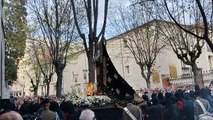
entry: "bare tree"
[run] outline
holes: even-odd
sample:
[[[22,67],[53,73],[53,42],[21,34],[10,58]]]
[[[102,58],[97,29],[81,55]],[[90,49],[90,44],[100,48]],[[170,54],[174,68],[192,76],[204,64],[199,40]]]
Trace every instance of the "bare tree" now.
[[[34,95],[37,95],[38,89],[41,79],[41,71],[39,67],[39,66],[36,61],[34,52],[30,49],[31,47],[32,46],[27,46],[25,52],[28,54],[25,54],[25,55],[21,62],[21,66],[23,70],[23,72],[29,79],[31,84],[30,89],[32,93],[33,91]]]
[[[118,13],[120,16],[116,19],[118,20],[112,20],[112,23],[117,32],[128,31],[123,33],[120,36],[124,43],[126,47],[128,47],[136,62],[139,66],[141,70],[141,74],[142,76],[145,80],[147,84],[147,88],[150,88],[150,78],[154,69],[157,56],[166,45],[160,38],[159,33],[158,22],[157,20],[153,20],[154,16],[152,16],[153,8],[146,6],[147,7],[146,11],[145,9],[142,10],[139,5],[138,7],[136,4],[133,5],[128,7],[130,8],[119,8]]]
[[[75,41],[75,29],[74,20],[72,12],[70,5],[70,0],[29,0],[29,7],[32,12],[35,16],[34,20],[39,26],[38,34],[41,36],[44,41],[46,46],[48,49],[49,54],[52,60],[52,64],[53,64],[55,68],[54,69],[57,75],[56,92],[57,97],[61,97],[62,91],[63,71],[67,63],[67,57],[69,50],[70,44],[74,39]]]
[[[104,38],[105,32],[106,23],[107,19],[108,1],[109,0],[104,0],[104,11],[102,29],[101,27],[99,34],[98,31],[98,17],[100,9],[99,6],[99,0],[84,0],[79,3],[82,3],[84,5],[86,16],[87,17],[86,30],[88,30],[88,32],[83,33],[83,29],[85,29],[85,24],[80,24],[79,20],[77,19],[79,15],[77,14],[76,1],[74,3],[74,0],[71,0],[75,22],[76,27],[80,36],[83,40],[84,47],[88,58],[89,70],[89,82],[94,83],[96,78],[95,72],[96,70],[96,62],[95,60],[97,53],[98,42]],[[86,33],[88,33],[88,37],[86,35]],[[88,42],[87,43],[87,38],[88,38]]]
[[[37,66],[33,65],[33,68],[28,71],[28,70],[25,71],[27,76],[30,78],[31,87],[31,91],[35,94],[33,95],[37,95],[38,91],[38,89],[41,79],[40,81],[41,77],[41,73],[40,70]]]
[[[49,53],[47,48],[46,47],[45,43],[41,39],[39,40],[31,39],[32,44],[31,45],[31,49],[32,49],[31,51],[33,56],[30,57],[34,59],[34,64],[36,64],[41,72],[40,72],[44,80],[43,83],[45,83],[46,92],[46,96],[49,96],[50,84],[52,77],[54,73],[54,65],[53,67],[51,56],[47,53]]]
[[[175,24],[185,32],[186,32],[198,38],[199,39],[204,39],[207,43],[212,51],[213,51],[213,47],[212,38],[211,39],[213,32],[213,1],[211,0],[176,0],[171,1],[163,0],[164,5],[169,16],[175,23]],[[182,25],[188,21],[187,25],[199,24],[204,27],[202,31],[199,31],[203,34],[199,34],[194,31],[192,31],[187,27]]]
[[[25,94],[25,89],[27,85],[28,84],[24,81],[19,81],[21,80],[17,81],[14,81],[14,85],[15,84],[21,85],[20,86],[22,89],[22,96],[26,95]]]
[[[202,39],[200,39],[186,32],[185,32],[180,28],[175,25],[175,23],[163,21],[160,21],[161,25],[160,23],[162,29],[161,30],[162,36],[164,36],[166,41],[169,41],[169,43],[172,49],[179,59],[185,64],[191,66],[193,74],[194,74],[194,80],[195,84],[201,85],[201,82],[199,77],[198,68],[196,61],[200,56],[202,52],[202,49],[204,45],[204,40]],[[201,33],[201,32],[203,29],[203,27],[197,26],[198,25],[192,26],[185,25],[184,27],[188,28],[189,29],[197,34]]]
[[[168,1],[165,0],[160,0],[156,2],[158,7],[156,13],[159,18],[160,19],[166,21],[174,21],[174,23],[170,22],[166,22],[161,24],[160,27],[163,32],[164,37],[166,37],[170,44],[170,45],[174,52],[177,56],[184,64],[189,65],[192,67],[192,71],[194,75],[194,80],[195,84],[197,84],[201,85],[198,69],[196,62],[202,52],[202,49],[204,45],[204,39],[209,45],[211,49],[211,44],[209,44],[211,30],[210,32],[208,24],[207,26],[201,22],[203,21],[202,16],[198,7],[198,3],[194,1],[190,0],[182,1],[184,0],[166,2]],[[205,8],[206,14],[211,14],[212,8],[205,3],[202,4],[206,7]],[[164,12],[168,12],[168,14],[163,14],[161,13],[166,13]],[[210,21],[207,22],[210,23]],[[209,8],[211,9],[206,9]]]

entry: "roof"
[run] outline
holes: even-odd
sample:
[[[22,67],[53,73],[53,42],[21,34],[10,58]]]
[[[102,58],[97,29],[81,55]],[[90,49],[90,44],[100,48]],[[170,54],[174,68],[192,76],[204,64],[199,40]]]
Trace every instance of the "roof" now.
[[[117,38],[123,35],[127,34],[136,30],[144,27],[156,22],[167,23],[176,25],[177,24],[171,21],[167,21],[163,20],[154,19],[148,22],[138,26],[130,30],[124,32],[118,35],[112,37],[106,40],[112,40]],[[181,24],[183,26],[185,26],[192,27],[196,25],[185,25]],[[201,28],[202,26],[201,25],[197,26]]]

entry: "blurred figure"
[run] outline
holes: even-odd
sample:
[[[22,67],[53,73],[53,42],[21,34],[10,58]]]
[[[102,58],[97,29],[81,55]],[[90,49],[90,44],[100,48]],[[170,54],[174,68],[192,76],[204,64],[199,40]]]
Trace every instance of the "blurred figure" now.
[[[20,114],[14,111],[12,111],[4,113],[0,116],[0,120],[23,120],[23,119]]]
[[[212,114],[213,110],[210,105],[208,101],[202,98],[201,92],[200,90],[196,90],[195,93],[196,98],[194,108],[194,120],[212,120],[213,118],[211,112]]]
[[[141,109],[137,106],[131,103],[133,103],[133,98],[130,96],[126,96],[126,98],[125,98],[127,102],[128,102],[126,107],[122,109],[124,110],[123,113],[123,120],[129,120],[133,119],[133,118],[138,120],[142,120],[142,114]]]
[[[95,114],[92,110],[88,109],[86,109],[82,111],[80,116],[79,119],[80,120],[96,120],[95,115]]]
[[[43,112],[41,114],[41,120],[57,120],[56,117],[56,113],[55,113],[49,109],[50,104],[48,99],[44,99],[41,103],[41,104],[43,107]]]
[[[80,113],[78,111],[72,103],[71,101],[63,101],[60,105],[61,110],[64,112],[66,119],[67,120],[79,120]]]
[[[20,114],[14,111],[15,109],[13,105],[11,104],[9,99],[5,100],[0,101],[2,102],[1,105],[1,113],[0,120],[23,120],[23,119]]]
[[[174,93],[168,92],[165,94],[166,99],[166,103],[164,113],[164,119],[167,120],[181,120],[181,115],[180,110],[179,110],[177,105],[176,102],[176,97],[172,94]]]
[[[60,119],[61,120],[66,120],[65,115],[61,109],[60,110],[59,104],[55,101],[54,101],[50,103],[50,110],[51,110],[57,114],[58,114],[58,115]]]
[[[152,100],[152,105],[151,106],[147,108],[148,116],[147,115],[147,120],[163,120],[163,114],[164,106],[160,104],[159,103],[158,98],[157,100],[157,96],[154,92],[152,95],[152,99],[151,102]]]

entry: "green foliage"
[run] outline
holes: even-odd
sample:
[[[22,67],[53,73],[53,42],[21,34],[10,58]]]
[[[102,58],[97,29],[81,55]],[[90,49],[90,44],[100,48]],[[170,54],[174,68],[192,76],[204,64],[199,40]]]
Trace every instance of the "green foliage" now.
[[[26,18],[27,14],[25,6],[27,0],[5,0],[5,36],[6,40],[5,45],[6,46],[5,51],[5,75],[5,79],[8,80],[15,80],[16,78],[17,68],[20,58],[24,55],[25,47],[26,47],[27,31],[28,31],[27,22]]]
[[[11,58],[5,57],[5,62],[6,60],[5,65],[6,67],[5,72],[5,76],[6,80],[11,79],[16,79],[17,77],[17,73],[16,75],[17,71],[17,67],[13,58]]]

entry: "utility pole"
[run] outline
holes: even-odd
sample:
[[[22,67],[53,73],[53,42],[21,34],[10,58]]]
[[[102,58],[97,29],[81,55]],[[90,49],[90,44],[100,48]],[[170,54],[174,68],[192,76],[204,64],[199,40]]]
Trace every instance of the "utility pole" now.
[[[4,23],[4,8],[3,10],[4,4],[4,0],[1,0],[0,7],[0,97],[1,101],[3,99],[9,99],[10,95],[8,86],[6,86],[5,81],[5,38],[4,25],[3,27]]]
[[[1,0],[0,9],[0,23],[1,21],[0,26],[0,99],[2,99],[2,92],[3,88],[2,90],[3,86],[2,88],[4,77],[4,54],[3,56],[4,51],[3,46],[4,48],[3,43],[4,45],[4,39],[3,24],[3,0]]]

